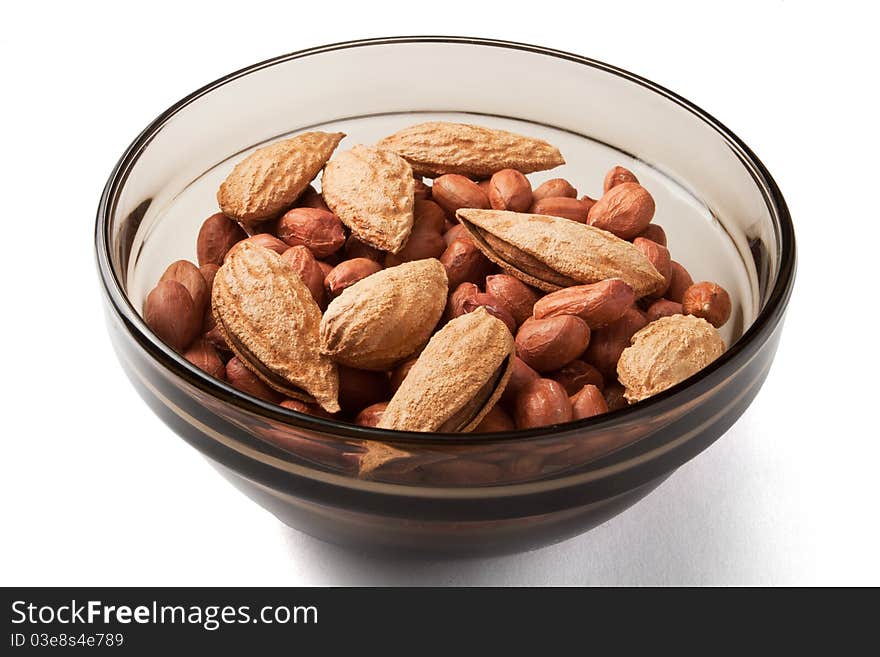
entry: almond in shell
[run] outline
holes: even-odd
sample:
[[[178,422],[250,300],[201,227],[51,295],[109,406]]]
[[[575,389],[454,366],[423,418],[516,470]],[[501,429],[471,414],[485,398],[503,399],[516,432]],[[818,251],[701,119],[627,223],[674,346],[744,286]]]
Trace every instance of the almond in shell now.
[[[692,316],[675,315],[659,319],[650,323],[634,335],[630,346],[623,350],[617,365],[618,379],[625,388],[624,397],[631,403],[656,395],[693,375],[721,356],[725,349],[724,342],[715,328],[706,320]]]
[[[221,185],[217,194],[217,200],[224,214],[244,223],[251,224],[274,217],[291,206],[306,189],[330,157],[345,134],[341,133],[307,132],[290,139],[276,142],[256,150],[236,165]]]
[[[289,397],[311,403],[316,402],[330,413],[341,410],[338,403],[338,371],[332,360],[320,352],[319,343],[320,309],[300,277],[274,251],[249,243],[243,243],[227,256],[226,261],[216,274],[212,295],[212,305],[217,327],[234,353],[255,375],[272,388]]]
[[[426,259],[406,263],[377,272],[348,287],[330,303],[320,323],[320,344],[322,353],[349,367],[370,370],[385,370],[414,353],[426,343],[443,313],[448,285],[445,269],[437,259]]]
[[[429,432],[467,432],[476,427],[493,406],[503,391],[511,372],[515,351],[513,338],[505,324],[481,308],[452,320],[433,336],[389,403],[378,426],[387,429]]]
[[[631,244],[603,230],[558,217],[495,210],[461,209],[456,215],[474,238],[474,242],[487,257],[511,274],[528,284],[549,292],[573,285],[593,283],[611,278],[619,278],[632,288],[637,298],[653,293],[666,284],[664,278],[641,252]]]
[[[412,170],[407,162],[393,152],[357,145],[353,149],[339,153],[327,164],[322,179],[322,191],[325,202],[358,239],[379,249],[395,253],[401,250],[409,237],[413,224],[414,190],[415,183]]]
[[[504,169],[514,169],[524,174],[549,169],[566,163],[558,149],[545,141],[501,130],[472,125],[447,122],[428,122],[406,128],[381,140],[377,147],[396,152],[410,163],[416,175],[434,177],[452,173],[463,175],[473,179],[487,178]]]

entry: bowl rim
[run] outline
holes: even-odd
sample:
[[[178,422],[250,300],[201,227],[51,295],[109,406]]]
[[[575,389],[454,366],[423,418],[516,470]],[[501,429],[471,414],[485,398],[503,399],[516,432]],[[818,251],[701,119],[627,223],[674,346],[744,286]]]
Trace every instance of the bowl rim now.
[[[139,344],[168,371],[209,395],[246,411],[286,425],[340,438],[377,441],[427,447],[443,445],[487,445],[539,438],[586,430],[606,430],[620,420],[635,421],[652,417],[684,402],[684,395],[711,389],[734,372],[772,334],[782,317],[793,285],[796,263],[794,228],[786,202],[767,168],[744,142],[718,120],[683,97],[647,79],[615,66],[573,53],[519,42],[471,37],[426,35],[385,37],[346,41],[309,48],[271,58],[240,69],[210,82],[173,104],[149,124],[126,149],[112,170],[99,201],[95,226],[96,261],[102,284],[113,309]],[[143,150],[167,121],[197,99],[226,84],[259,70],[292,60],[337,50],[411,43],[443,43],[512,49],[566,60],[606,72],[646,88],[678,105],[715,130],[734,151],[760,190],[776,223],[778,234],[776,280],[755,320],[721,357],[699,372],[662,393],[627,407],[598,416],[542,428],[485,434],[426,433],[369,428],[303,414],[248,395],[198,369],[164,343],[147,327],[140,314],[131,303],[111,265],[109,230],[110,220],[131,168]],[[660,451],[665,445],[657,445],[652,452]],[[632,457],[641,461],[647,454]]]

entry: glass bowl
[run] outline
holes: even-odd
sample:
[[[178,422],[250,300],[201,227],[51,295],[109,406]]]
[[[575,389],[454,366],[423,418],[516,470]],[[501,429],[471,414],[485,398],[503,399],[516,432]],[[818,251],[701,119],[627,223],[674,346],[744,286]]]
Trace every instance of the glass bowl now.
[[[680,466],[720,437],[745,410],[763,383],[776,350],[795,272],[795,244],[790,216],[776,184],[752,151],[715,119],[682,98],[638,76],[581,56],[523,44],[468,38],[420,37],[379,39],[335,44],[282,56],[233,73],[189,95],[161,115],[130,145],[111,175],[99,204],[95,240],[109,333],[125,371],[149,407],[236,486],[289,525],[330,542],[403,552],[500,553],[534,548],[581,533],[638,501]],[[215,190],[236,161],[258,145],[307,129],[340,130],[350,135],[343,144],[369,143],[406,125],[438,117],[511,129],[558,144],[569,164],[531,177],[534,185],[550,177],[564,176],[597,197],[605,170],[618,163],[632,169],[657,200],[657,221],[666,229],[672,253],[699,280],[717,280],[734,298],[734,313],[723,334],[730,347],[720,359],[690,379],[648,400],[601,416],[542,429],[494,434],[421,434],[365,428],[305,415],[256,399],[204,374],[163,343],[147,328],[139,313],[145,295],[173,259],[195,259],[195,238],[202,219],[216,211]],[[360,461],[380,453],[395,455],[367,478],[358,477]]]

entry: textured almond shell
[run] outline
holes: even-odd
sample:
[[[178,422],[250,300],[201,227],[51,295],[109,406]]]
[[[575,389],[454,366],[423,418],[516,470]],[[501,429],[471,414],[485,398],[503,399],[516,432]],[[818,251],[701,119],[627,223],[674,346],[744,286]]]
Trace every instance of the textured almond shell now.
[[[295,272],[275,252],[252,243],[243,242],[231,253],[216,274],[212,294],[212,306],[217,325],[230,347],[248,368],[269,386],[289,396],[307,401],[315,400],[328,412],[338,412],[338,372],[333,361],[319,352],[319,330],[321,312],[308,289]],[[303,391],[313,398],[303,395]]]
[[[410,164],[394,153],[357,144],[353,149],[339,153],[327,164],[322,179],[322,194],[327,205],[360,240],[385,251],[396,253],[402,249],[412,230],[415,182]]]
[[[236,165],[221,185],[216,196],[221,209],[225,215],[246,223],[250,223],[274,217],[294,203],[325,164],[345,134],[341,133],[307,132],[292,138],[274,143],[256,150]]]
[[[474,238],[475,243],[489,258],[519,278],[546,291],[554,291],[561,288],[527,275],[515,268],[515,263],[506,262],[494,252],[473,228],[475,226],[488,232],[545,264],[553,270],[582,284],[593,283],[610,278],[620,278],[632,288],[637,298],[650,294],[662,288],[666,281],[646,257],[633,245],[603,230],[558,217],[495,210],[461,209],[456,214]]]
[[[630,346],[623,351],[617,366],[619,381],[625,388],[624,397],[632,403],[655,395],[686,379],[702,369],[721,356],[725,349],[724,343],[717,330],[705,320],[689,315],[674,315],[653,321],[634,335]]]
[[[443,122],[428,122],[406,128],[381,140],[377,147],[396,152],[410,163],[416,175],[431,177],[454,173],[474,178],[486,178],[503,169],[513,169],[526,173],[550,169],[566,163],[559,150],[545,141],[505,131],[466,124]]]
[[[505,324],[481,307],[451,321],[434,335],[409,372],[382,415],[378,428],[427,432],[436,431],[474,398],[500,369],[501,375],[486,402],[461,429],[466,432],[472,430],[492,408],[504,389],[510,376],[515,350],[513,338]]]
[[[321,351],[336,361],[354,368],[373,370],[384,370],[416,352],[429,338],[444,310],[448,283],[444,267],[437,259],[426,259],[401,264],[370,275],[347,288],[328,305],[320,326]]]

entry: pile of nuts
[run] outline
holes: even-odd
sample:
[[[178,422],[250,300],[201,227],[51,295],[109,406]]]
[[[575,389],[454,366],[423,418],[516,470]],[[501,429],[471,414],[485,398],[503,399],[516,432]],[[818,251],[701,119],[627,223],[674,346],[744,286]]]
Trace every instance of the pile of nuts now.
[[[571,182],[557,177],[533,189],[526,175],[565,163],[558,149],[541,140],[478,126],[433,121],[407,128],[372,145],[334,153],[344,134],[309,132],[256,150],[235,166],[216,194],[221,211],[205,219],[197,238],[198,266],[185,260],[171,264],[144,302],[143,319],[158,336],[197,367],[241,391],[295,411],[370,427],[429,432],[492,432],[548,426],[598,415],[657,394],[696,373],[723,353],[725,346],[717,331],[731,316],[731,299],[715,282],[693,282],[685,267],[671,259],[663,229],[652,221],[656,204],[631,171],[617,165],[606,174],[601,197],[580,196]],[[311,184],[323,168],[320,194]]]

